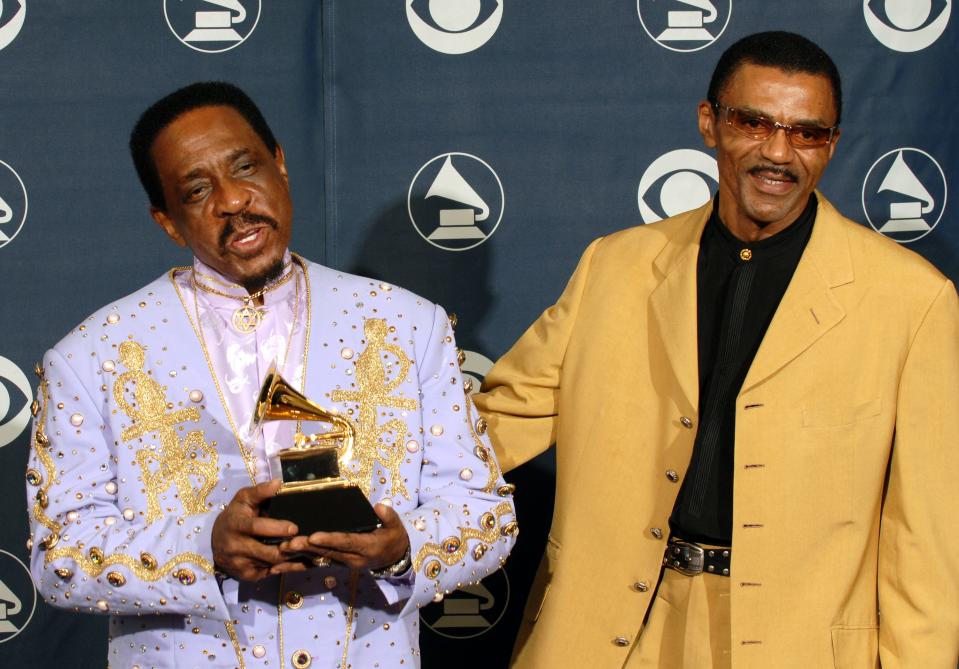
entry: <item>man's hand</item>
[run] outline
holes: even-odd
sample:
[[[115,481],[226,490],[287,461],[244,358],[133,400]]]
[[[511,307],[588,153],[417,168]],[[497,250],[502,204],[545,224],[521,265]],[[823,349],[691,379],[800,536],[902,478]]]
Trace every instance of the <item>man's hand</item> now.
[[[281,544],[280,549],[284,552],[302,552],[337,561],[357,570],[374,570],[389,566],[399,561],[404,555],[409,545],[409,539],[405,528],[396,512],[389,506],[382,504],[376,504],[374,510],[383,523],[381,527],[368,533],[318,532],[308,536],[298,536]],[[280,573],[287,568],[283,565],[277,565],[271,569],[272,573]]]
[[[214,523],[211,538],[213,556],[216,567],[235,579],[246,581],[259,580],[273,574],[306,569],[303,565],[287,562],[287,555],[277,546],[266,545],[260,541],[260,537],[287,538],[296,535],[297,527],[289,521],[260,517],[259,506],[261,502],[273,496],[281,485],[280,479],[240,489],[229,504],[219,515]]]

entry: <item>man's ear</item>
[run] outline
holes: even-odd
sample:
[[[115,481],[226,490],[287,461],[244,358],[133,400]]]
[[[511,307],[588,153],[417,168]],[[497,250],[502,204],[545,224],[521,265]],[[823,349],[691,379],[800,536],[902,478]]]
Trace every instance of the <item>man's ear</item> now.
[[[186,241],[177,229],[173,221],[166,212],[156,207],[150,206],[150,215],[158,226],[160,226],[170,239],[174,241],[178,246],[183,247],[187,246]]]
[[[701,101],[698,106],[698,125],[705,144],[708,148],[715,148],[717,144],[716,135],[716,117],[713,112],[713,106],[707,101]]]
[[[274,159],[278,169],[284,179],[288,184],[288,174],[285,162],[285,156],[281,145],[277,143],[275,148]]]

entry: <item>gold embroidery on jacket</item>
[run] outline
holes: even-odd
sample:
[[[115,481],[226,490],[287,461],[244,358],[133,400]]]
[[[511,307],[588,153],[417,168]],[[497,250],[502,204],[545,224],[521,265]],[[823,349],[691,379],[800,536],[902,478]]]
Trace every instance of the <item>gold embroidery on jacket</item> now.
[[[480,529],[459,527],[459,537],[452,536],[443,540],[442,544],[427,542],[421,547],[413,561],[413,569],[418,571],[428,557],[440,558],[447,566],[453,566],[464,558],[469,549],[468,540],[477,540],[486,544],[490,544],[497,540],[501,533],[500,518],[514,513],[511,503],[507,501],[502,501],[492,509],[493,519]]]
[[[473,417],[473,403],[471,397],[467,395],[465,403],[466,408],[467,420],[472,439],[475,445],[474,454],[488,466],[488,477],[487,482],[482,491],[485,493],[491,493],[497,486],[500,475],[499,467],[496,459],[492,455],[489,450],[484,444],[477,433]]]
[[[51,534],[41,540],[45,548],[44,565],[61,558],[70,558],[87,574],[96,577],[108,568],[115,565],[125,566],[140,578],[147,581],[156,581],[166,576],[180,563],[192,563],[211,575],[214,570],[213,564],[202,555],[192,552],[185,552],[171,556],[163,565],[155,565],[144,559],[117,553],[106,555],[96,547],[92,548],[85,555],[79,548],[69,546],[53,547],[59,542],[62,526],[46,515],[40,499],[48,499],[50,487],[61,482],[56,476],[55,463],[49,451],[50,441],[46,434],[46,427],[50,397],[49,386],[42,368],[38,365],[37,370],[40,381],[38,394],[41,399],[40,411],[36,420],[33,449],[44,470],[45,475],[33,509],[37,522],[50,530]]]
[[[169,412],[164,388],[144,371],[145,351],[141,345],[132,341],[124,341],[119,348],[119,360],[129,370],[121,373],[114,382],[113,391],[115,402],[134,422],[122,432],[121,439],[126,442],[152,432],[158,433],[160,449],[144,448],[136,451],[136,461],[140,469],[147,497],[147,525],[163,516],[159,498],[172,484],[176,487],[177,495],[186,515],[195,515],[207,512],[206,498],[217,482],[218,453],[205,440],[203,430],[191,430],[182,441],[177,434],[177,426],[182,423],[199,421],[200,413],[195,407]],[[199,487],[194,487],[192,477],[200,481]],[[133,402],[127,399],[131,385]]]
[[[404,382],[413,363],[400,346],[385,342],[389,329],[384,319],[367,319],[364,325],[367,345],[356,361],[354,370],[359,391],[335,390],[330,397],[334,402],[355,402],[359,404],[355,450],[354,454],[340,453],[341,460],[356,463],[343,468],[342,474],[352,483],[359,486],[366,496],[370,494],[374,465],[379,462],[390,474],[390,495],[400,494],[411,499],[399,469],[404,457],[403,440],[408,431],[407,423],[395,417],[380,424],[377,416],[380,407],[414,410],[419,406],[417,400],[390,394]],[[391,432],[394,436],[392,443],[388,440]]]

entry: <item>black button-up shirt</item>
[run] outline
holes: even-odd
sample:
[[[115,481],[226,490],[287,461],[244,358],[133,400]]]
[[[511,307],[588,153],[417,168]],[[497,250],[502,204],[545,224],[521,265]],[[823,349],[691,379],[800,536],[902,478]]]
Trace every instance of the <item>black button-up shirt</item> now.
[[[810,237],[817,208],[816,195],[811,195],[804,211],[795,222],[769,238],[748,243],[735,238],[719,218],[719,199],[717,194],[712,214],[702,234],[697,267],[698,354],[699,364],[699,423],[690,464],[670,519],[672,534],[685,539],[715,545],[731,546],[736,399],[746,375]]]

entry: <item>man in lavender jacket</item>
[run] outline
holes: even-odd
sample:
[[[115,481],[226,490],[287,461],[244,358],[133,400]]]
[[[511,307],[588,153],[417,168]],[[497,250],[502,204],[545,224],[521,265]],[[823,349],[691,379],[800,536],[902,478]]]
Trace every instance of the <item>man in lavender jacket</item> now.
[[[130,145],[138,172],[151,201],[151,215],[173,241],[193,251],[193,265],[176,269],[94,313],[49,351],[36,369],[40,380],[27,476],[34,581],[48,603],[77,611],[110,614],[109,664],[114,667],[419,667],[417,608],[498,569],[512,546],[517,529],[511,496],[462,381],[451,326],[442,309],[400,288],[319,266],[289,252],[292,211],[284,154],[258,109],[242,91],[225,83],[201,83],[178,90],[149,107],[135,127]],[[293,523],[260,515],[260,504],[278,491],[277,472],[269,467],[270,456],[293,442],[293,421],[269,422],[259,434],[247,431],[257,392],[272,362],[302,394],[353,421],[357,434],[352,453],[341,453],[342,474],[373,502],[382,525],[370,533],[301,533]]]

